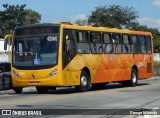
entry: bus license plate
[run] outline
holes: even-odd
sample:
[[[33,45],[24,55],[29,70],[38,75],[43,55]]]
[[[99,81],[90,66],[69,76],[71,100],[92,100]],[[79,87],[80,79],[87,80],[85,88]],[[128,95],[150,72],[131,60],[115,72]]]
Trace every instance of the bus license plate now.
[[[34,86],[39,85],[39,82],[30,82],[29,84],[30,86]]]

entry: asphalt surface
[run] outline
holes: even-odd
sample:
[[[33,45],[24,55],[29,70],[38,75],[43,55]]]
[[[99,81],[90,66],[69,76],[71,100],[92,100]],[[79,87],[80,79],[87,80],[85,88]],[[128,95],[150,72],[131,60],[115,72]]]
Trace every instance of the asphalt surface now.
[[[0,116],[5,117],[33,117],[32,115],[39,115],[34,117],[39,117],[45,118],[43,117],[51,118],[55,117],[66,118],[91,118],[89,117],[96,118],[104,118],[109,117],[122,118],[120,117],[129,118],[144,118],[142,117],[150,118],[154,117],[156,118],[160,118],[160,77],[158,76],[145,80],[139,81],[137,87],[124,87],[120,84],[116,83],[110,83],[103,89],[90,90],[90,91],[82,93],[76,92],[74,88],[70,87],[71,88],[59,88],[55,91],[51,90],[46,94],[38,94],[34,87],[25,88],[22,94],[15,94],[13,90],[0,91],[0,107],[1,111],[4,110],[11,110],[13,116],[6,115]],[[36,111],[32,114],[27,111]],[[20,112],[15,112],[12,110],[17,110]],[[146,113],[145,115],[140,113]]]

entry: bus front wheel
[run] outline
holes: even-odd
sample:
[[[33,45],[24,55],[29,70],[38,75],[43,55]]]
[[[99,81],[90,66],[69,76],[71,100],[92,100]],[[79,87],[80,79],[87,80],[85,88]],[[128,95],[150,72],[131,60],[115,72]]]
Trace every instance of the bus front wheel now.
[[[23,89],[22,87],[15,87],[12,89],[16,92],[14,93],[22,93]]]
[[[87,91],[90,86],[90,83],[89,76],[86,71],[82,71],[80,79],[80,85],[75,87],[77,91],[83,92]]]

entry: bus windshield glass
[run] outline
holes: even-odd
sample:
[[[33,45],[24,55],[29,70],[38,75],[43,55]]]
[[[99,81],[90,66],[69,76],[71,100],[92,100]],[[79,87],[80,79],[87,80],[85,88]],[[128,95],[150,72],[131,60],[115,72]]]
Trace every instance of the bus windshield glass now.
[[[41,69],[50,68],[57,64],[58,50],[59,35],[56,33],[52,33],[42,34],[42,33],[39,35],[32,35],[26,36],[28,35],[23,35],[18,37],[17,38],[15,34],[15,36],[13,48],[13,66],[18,69]]]

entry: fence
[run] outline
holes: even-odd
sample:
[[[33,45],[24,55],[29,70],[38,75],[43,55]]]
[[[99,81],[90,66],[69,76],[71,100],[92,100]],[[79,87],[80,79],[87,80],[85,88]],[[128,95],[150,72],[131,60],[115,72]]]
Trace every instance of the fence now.
[[[158,75],[159,77],[160,73],[160,53],[154,53],[154,75]]]
[[[156,62],[160,62],[160,53],[154,53],[154,61]]]

